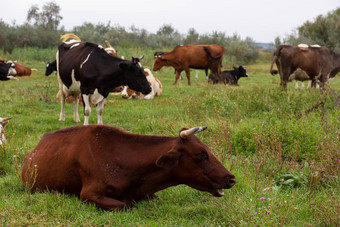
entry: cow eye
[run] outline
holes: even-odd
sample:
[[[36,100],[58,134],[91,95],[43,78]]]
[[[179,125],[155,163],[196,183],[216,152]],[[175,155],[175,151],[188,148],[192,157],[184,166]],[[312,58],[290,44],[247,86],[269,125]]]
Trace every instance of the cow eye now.
[[[202,152],[198,154],[197,153],[196,157],[199,161],[203,161],[208,160],[209,157],[207,153],[206,152]]]

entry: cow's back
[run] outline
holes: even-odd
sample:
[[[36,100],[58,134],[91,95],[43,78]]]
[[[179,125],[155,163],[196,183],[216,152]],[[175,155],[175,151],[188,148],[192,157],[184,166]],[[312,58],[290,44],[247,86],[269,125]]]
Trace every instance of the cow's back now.
[[[43,190],[47,188],[50,190],[54,190],[71,194],[79,194],[83,186],[95,183],[100,185],[104,181],[110,182],[119,180],[121,187],[127,180],[122,176],[135,175],[131,171],[144,162],[149,160],[154,152],[159,152],[159,148],[155,150],[147,144],[165,143],[163,142],[171,139],[166,137],[146,136],[142,136],[125,132],[117,128],[100,125],[90,125],[86,126],[77,126],[46,133],[35,148],[31,152],[26,155],[22,172],[22,180],[24,185],[28,184],[27,189],[34,191],[38,189]],[[169,150],[171,148],[171,142],[163,148]],[[146,150],[151,153],[142,153]]]
[[[82,186],[79,169],[81,161],[86,162],[88,161],[81,158],[88,157],[87,153],[91,147],[91,143],[92,133],[90,129],[83,129],[78,126],[62,130],[46,133],[35,148],[31,152],[26,155],[24,162],[22,173],[22,181],[29,184],[28,189],[32,190],[39,189],[44,189],[47,187],[51,190],[64,191],[68,193],[78,194]]]
[[[209,50],[213,58],[215,58],[218,60],[222,58],[224,53],[224,48],[223,46],[215,45],[187,45],[185,46],[178,46],[171,52],[168,54],[173,56],[174,60],[180,61],[182,64],[187,65],[191,68],[202,69],[209,68],[211,61],[209,55],[205,49],[206,48]]]

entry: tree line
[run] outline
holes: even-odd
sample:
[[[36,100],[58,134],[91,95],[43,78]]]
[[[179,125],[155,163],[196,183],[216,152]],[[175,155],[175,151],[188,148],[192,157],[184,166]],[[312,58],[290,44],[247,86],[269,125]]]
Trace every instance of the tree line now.
[[[27,22],[23,24],[19,25],[15,23],[10,24],[6,23],[0,19],[0,48],[6,53],[11,53],[16,48],[36,47],[39,48],[56,48],[60,43],[60,35],[68,32],[76,34],[83,40],[100,44],[104,44],[104,40],[108,40],[112,46],[123,48],[126,47],[150,48],[156,50],[163,50],[169,51],[178,45],[199,44],[214,44],[223,45],[226,49],[226,57],[235,62],[246,63],[254,62],[259,57],[258,48],[253,40],[249,37],[242,39],[236,34],[228,36],[223,32],[219,32],[215,31],[210,34],[200,34],[192,27],[187,34],[180,34],[174,27],[166,24],[160,27],[156,33],[151,33],[146,30],[132,26],[128,28],[118,25],[111,25],[111,22],[94,24],[86,22],[79,26],[75,26],[71,30],[67,30],[61,25],[62,17],[60,14],[61,9],[56,2],[48,2],[40,9],[37,5],[33,5],[27,12]]]
[[[122,48],[127,47],[150,48],[156,50],[165,50],[169,51],[177,45],[200,44],[214,44],[223,45],[226,49],[225,56],[229,61],[247,64],[255,61],[259,56],[259,49],[252,38],[248,37],[243,39],[236,34],[229,36],[222,32],[215,31],[208,34],[199,34],[193,27],[185,34],[181,34],[174,28],[170,25],[166,24],[160,27],[156,33],[151,33],[146,30],[132,26],[128,28],[118,25],[111,25],[111,22],[94,24],[86,22],[79,26],[75,26],[71,30],[67,30],[61,25],[62,17],[60,14],[61,9],[57,3],[53,2],[48,2],[40,9],[37,5],[33,5],[27,12],[27,22],[18,26],[15,22],[11,24],[6,23],[0,19],[0,49],[6,53],[11,53],[14,48],[24,48],[28,47],[47,48],[56,48],[60,43],[59,36],[68,32],[76,34],[83,40],[103,44],[106,39],[114,46]],[[296,45],[300,43],[315,44],[326,46],[336,51],[340,51],[340,8],[324,16],[318,16],[314,22],[307,21],[293,33],[283,38],[277,37],[273,43],[277,46],[283,43],[285,44]]]
[[[278,36],[275,40],[275,45],[277,46],[282,43],[293,45],[297,45],[303,43],[311,45],[316,44],[327,47],[336,52],[340,52],[340,7],[335,10],[330,12],[326,16],[321,15],[317,16],[314,21],[306,21],[304,24],[282,39],[281,40]]]

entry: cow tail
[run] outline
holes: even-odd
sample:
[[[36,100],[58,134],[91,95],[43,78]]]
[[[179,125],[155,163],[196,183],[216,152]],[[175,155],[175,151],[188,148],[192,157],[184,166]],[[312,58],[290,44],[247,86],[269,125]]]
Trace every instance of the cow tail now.
[[[273,55],[273,58],[270,69],[270,73],[273,75],[277,74],[278,72],[277,70],[273,70],[273,66],[274,64],[277,60],[280,54],[280,52],[284,46],[285,45],[279,45]]]
[[[209,57],[210,58],[217,60],[218,59],[222,57],[222,55],[214,56],[212,55],[208,47],[204,46],[203,48]]]
[[[273,75],[277,74],[279,72],[277,70],[273,70],[274,61],[275,63],[277,59],[277,56],[274,54],[272,62],[270,68],[270,73]]]
[[[61,38],[62,42],[64,42],[69,39],[72,38],[76,40],[81,41],[81,39],[76,35],[71,33],[67,33],[65,34],[61,36],[60,35],[60,40]]]

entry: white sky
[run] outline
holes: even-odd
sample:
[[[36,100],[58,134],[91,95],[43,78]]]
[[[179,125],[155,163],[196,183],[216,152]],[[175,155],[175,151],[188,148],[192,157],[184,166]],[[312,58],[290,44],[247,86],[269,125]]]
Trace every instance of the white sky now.
[[[273,42],[276,36],[283,37],[288,34],[308,20],[313,21],[319,15],[324,15],[340,7],[340,0],[263,0],[145,0],[81,0],[54,0],[61,8],[60,14],[63,18],[61,23],[67,30],[80,25],[87,21],[96,24],[100,22],[105,24],[110,20],[112,25],[118,25],[128,28],[133,25],[140,29],[145,28],[148,32],[155,33],[163,24],[169,24],[181,33],[186,35],[190,28],[194,28],[199,34],[210,33],[214,31],[225,32],[227,36],[231,36],[235,33],[239,35],[243,38],[250,37],[257,42]],[[0,18],[5,22],[10,24],[14,21],[20,25],[25,22],[29,8],[33,5],[37,5],[41,10],[43,5],[51,1],[35,0],[1,0],[0,13]]]

